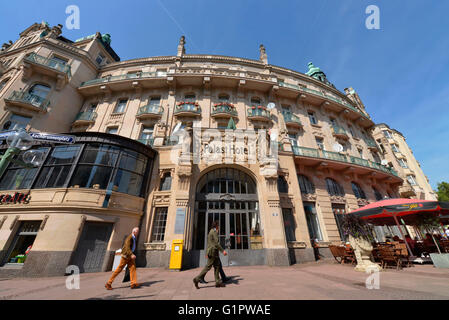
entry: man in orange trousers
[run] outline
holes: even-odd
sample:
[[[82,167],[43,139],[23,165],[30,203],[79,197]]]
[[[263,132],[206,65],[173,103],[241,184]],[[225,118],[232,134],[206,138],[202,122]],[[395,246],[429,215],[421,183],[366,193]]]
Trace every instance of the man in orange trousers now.
[[[135,289],[141,286],[137,283],[136,267],[135,262],[136,257],[134,253],[136,249],[137,245],[137,236],[139,232],[139,228],[135,227],[132,231],[132,234],[127,237],[123,246],[121,253],[121,259],[118,267],[113,273],[111,277],[105,286],[107,290],[112,290],[112,283],[117,276],[123,269],[127,265],[130,271],[131,289]]]

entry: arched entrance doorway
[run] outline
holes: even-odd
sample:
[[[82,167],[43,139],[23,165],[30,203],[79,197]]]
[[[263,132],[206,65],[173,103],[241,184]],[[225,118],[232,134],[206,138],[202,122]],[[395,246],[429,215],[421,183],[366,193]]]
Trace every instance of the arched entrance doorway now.
[[[222,263],[226,265],[253,264],[254,261],[242,261],[250,259],[249,251],[262,249],[262,232],[256,182],[247,174],[234,168],[220,168],[211,171],[202,176],[197,186],[196,195],[193,245],[195,250],[204,250],[207,245],[207,236],[213,221],[219,221],[219,237],[221,246],[230,252],[229,256],[222,257]]]

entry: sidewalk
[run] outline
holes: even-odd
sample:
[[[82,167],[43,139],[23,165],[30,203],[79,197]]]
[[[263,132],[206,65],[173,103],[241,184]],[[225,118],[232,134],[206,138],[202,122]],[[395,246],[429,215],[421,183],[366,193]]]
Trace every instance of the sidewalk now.
[[[213,269],[206,276],[207,284],[200,284],[200,291],[194,287],[192,280],[201,270],[195,269],[178,272],[161,269],[138,269],[138,280],[142,288],[131,290],[128,284],[121,283],[124,273],[119,275],[113,285],[114,290],[108,291],[103,287],[112,272],[84,274],[80,274],[80,290],[68,290],[65,285],[67,277],[12,279],[0,280],[0,299],[41,299],[45,300],[84,299],[96,300],[108,299],[192,300],[261,300],[342,299],[346,300],[373,299],[403,300],[408,299],[440,299],[449,300],[449,269],[435,269],[432,265],[418,265],[398,271],[392,269],[380,273],[380,289],[366,289],[365,282],[368,275],[354,271],[352,266],[330,263],[295,265],[288,267],[250,266],[225,268],[225,273],[233,279],[225,288],[215,288],[213,280]]]

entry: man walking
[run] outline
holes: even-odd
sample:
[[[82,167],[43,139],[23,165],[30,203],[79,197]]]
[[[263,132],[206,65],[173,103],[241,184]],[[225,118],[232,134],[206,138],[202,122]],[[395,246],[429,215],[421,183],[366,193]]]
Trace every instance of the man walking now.
[[[112,290],[112,283],[117,276],[123,269],[127,265],[129,269],[130,273],[131,283],[131,289],[139,288],[141,286],[137,282],[135,259],[136,259],[135,252],[137,244],[137,236],[139,232],[139,228],[135,227],[132,231],[132,234],[127,237],[123,246],[121,253],[121,259],[119,265],[112,275],[108,282],[107,282],[105,286],[107,290]]]
[[[214,272],[216,287],[225,287],[225,284],[220,280],[219,275],[220,261],[219,256],[219,252],[222,252],[225,256],[227,253],[221,246],[219,242],[218,235],[218,231],[219,225],[217,221],[213,221],[211,229],[208,235],[208,241],[206,253],[207,261],[206,265],[198,276],[193,279],[194,284],[197,289],[199,289],[198,283],[199,283],[201,278],[202,280],[206,274],[213,266],[214,268]]]

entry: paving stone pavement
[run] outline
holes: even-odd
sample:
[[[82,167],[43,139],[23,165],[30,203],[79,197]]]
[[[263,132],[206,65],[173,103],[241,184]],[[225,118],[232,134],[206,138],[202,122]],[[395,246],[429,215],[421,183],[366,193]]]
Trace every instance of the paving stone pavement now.
[[[256,266],[245,266],[225,267],[225,273],[233,279],[225,288],[215,288],[213,280],[213,269],[206,276],[207,284],[200,284],[200,291],[194,287],[192,279],[200,272],[200,268],[176,272],[161,268],[154,269],[137,268],[138,280],[142,288],[130,290],[129,284],[121,283],[124,273],[118,276],[113,284],[114,290],[108,291],[103,287],[112,272],[80,274],[80,290],[66,288],[66,277],[0,279],[0,299],[67,300],[220,300],[296,300],[309,299],[331,300],[335,299],[352,300],[373,300],[382,299],[395,300],[408,299],[429,300],[438,299],[449,300],[449,269],[436,269],[431,265],[419,265],[401,270],[388,270],[380,272],[380,288],[370,290],[364,285],[368,275],[354,271],[353,266],[328,263],[314,263],[284,267]]]

